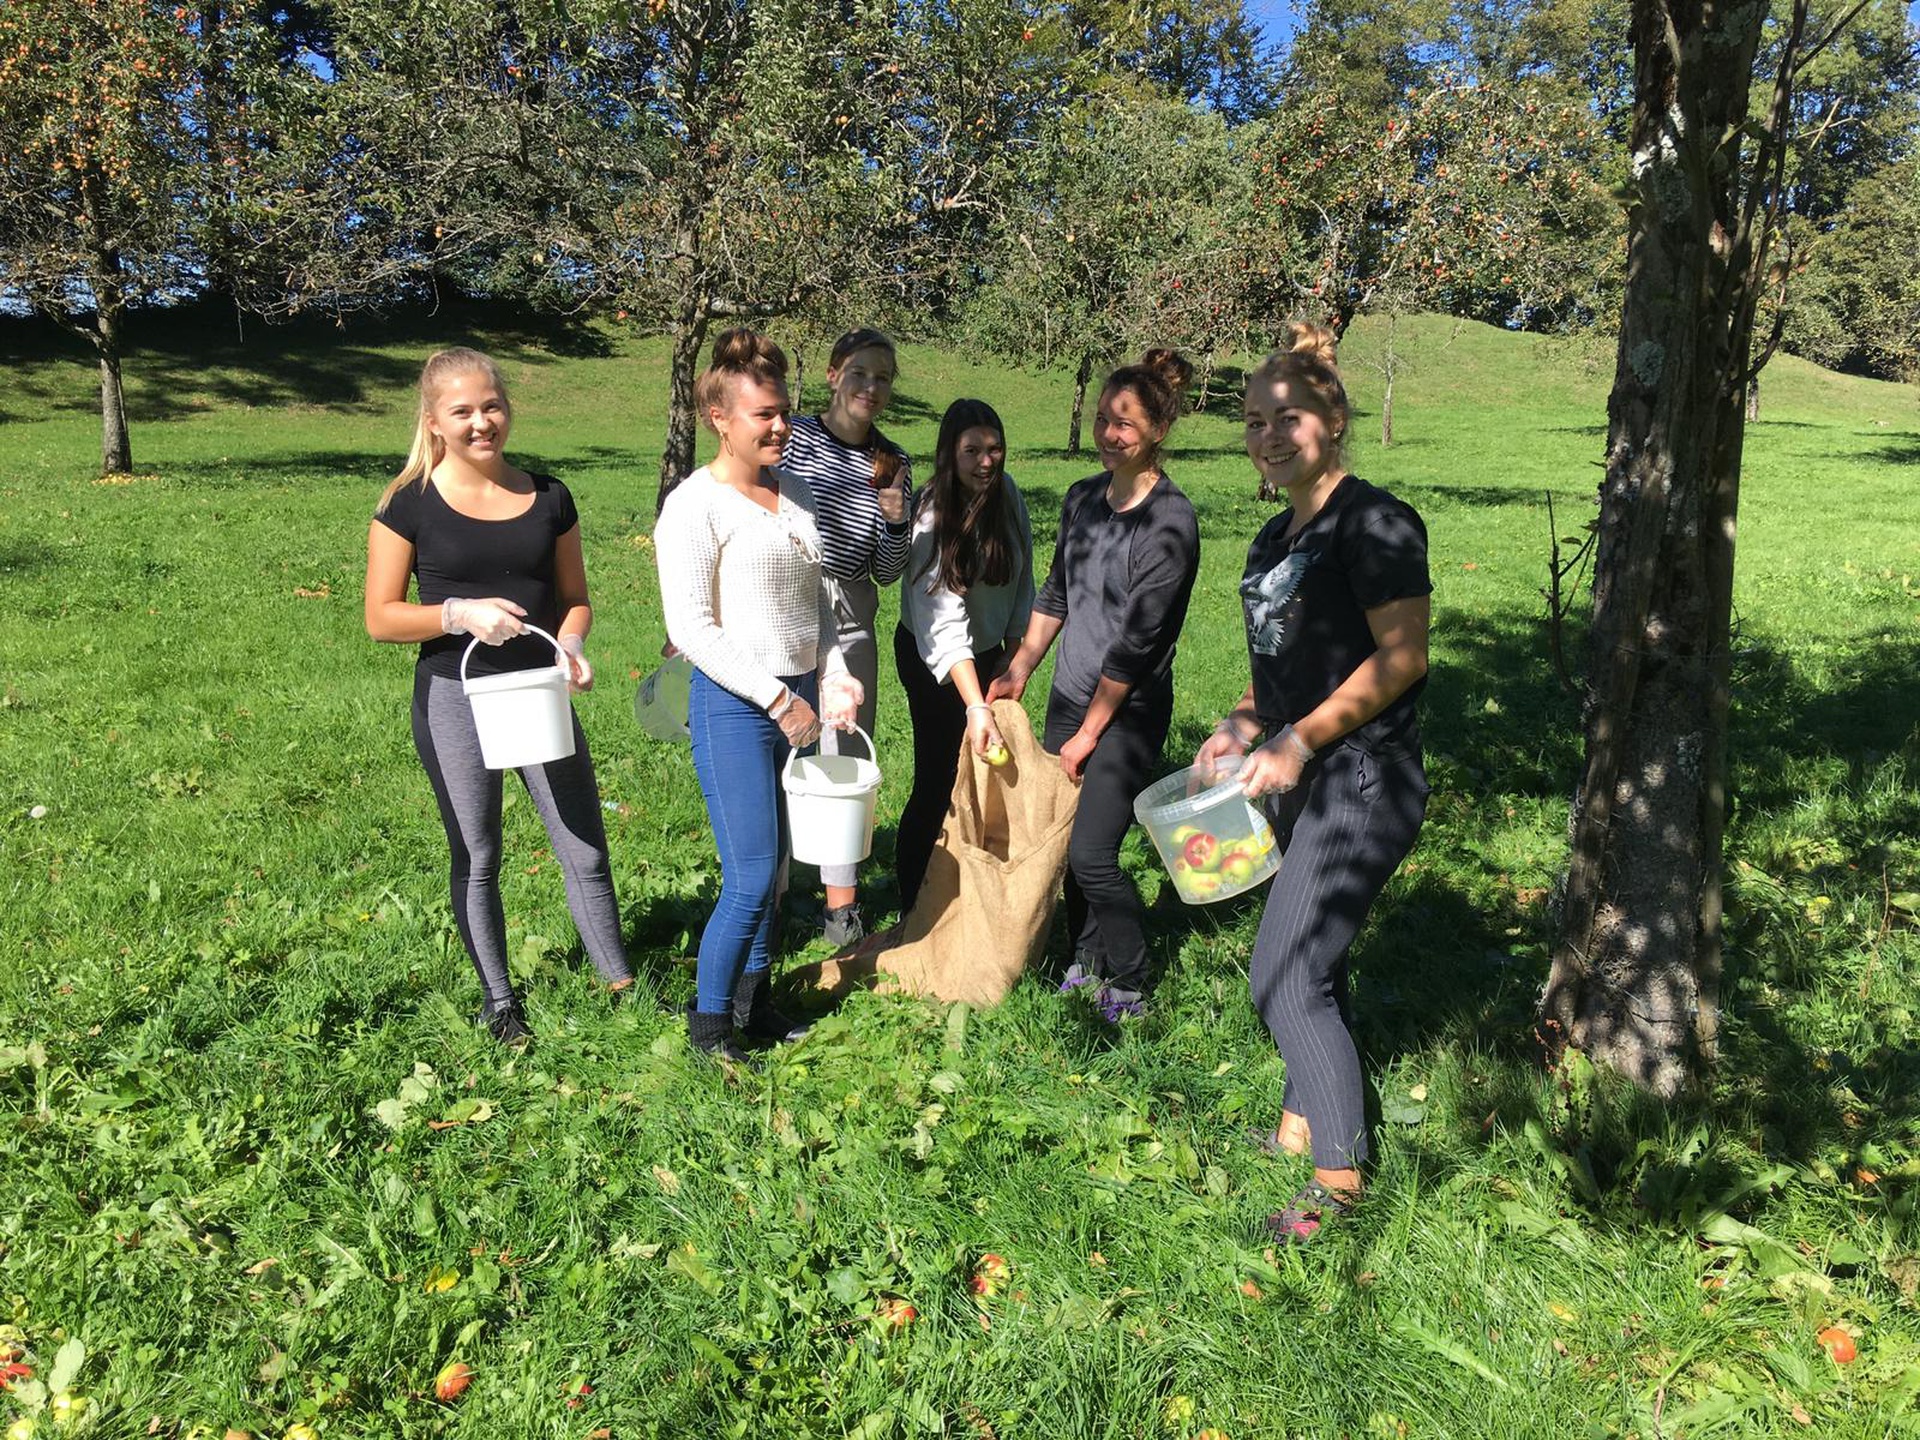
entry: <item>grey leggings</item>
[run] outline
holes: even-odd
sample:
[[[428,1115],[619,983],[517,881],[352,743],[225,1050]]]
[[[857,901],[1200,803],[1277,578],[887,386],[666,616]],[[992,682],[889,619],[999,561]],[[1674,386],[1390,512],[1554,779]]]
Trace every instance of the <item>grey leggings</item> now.
[[[432,785],[451,850],[450,892],[456,922],[488,1002],[504,1001],[513,995],[506,962],[505,924],[498,880],[502,835],[503,773],[484,767],[470,707],[457,678],[437,675],[422,666],[416,668],[411,725],[417,750]],[[546,765],[521,768],[518,772],[546,830],[564,876],[570,911],[596,971],[608,984],[632,978],[621,933],[597,786],[585,736],[574,718],[575,755]]]
[[[1310,1129],[1314,1164],[1322,1169],[1353,1169],[1366,1161],[1368,1150],[1360,1060],[1349,1029],[1348,951],[1373,902],[1412,847],[1423,822],[1428,788],[1419,755],[1387,760],[1341,743],[1311,764],[1300,786],[1278,799],[1276,833],[1284,857],[1267,899],[1250,966],[1252,999],[1280,1049],[1286,1068],[1284,1108],[1305,1118]]]

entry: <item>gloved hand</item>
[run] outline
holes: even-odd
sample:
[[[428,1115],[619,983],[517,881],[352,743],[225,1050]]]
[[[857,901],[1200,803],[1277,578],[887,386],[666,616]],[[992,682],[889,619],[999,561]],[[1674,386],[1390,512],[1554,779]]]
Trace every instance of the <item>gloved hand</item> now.
[[[522,619],[527,612],[519,605],[503,598],[469,599],[449,597],[441,605],[441,621],[444,632],[450,635],[470,634],[489,646],[497,646],[525,631]]]
[[[771,713],[789,744],[797,750],[811,744],[819,737],[821,726],[817,714],[809,704],[796,693],[789,691],[783,708],[777,704]]]
[[[994,747],[1004,747],[1004,741],[994,721],[990,705],[969,706],[966,716],[968,744],[975,754],[985,757]]]
[[[822,719],[826,725],[836,729],[852,729],[857,722],[858,709],[864,698],[864,689],[860,681],[850,675],[836,674],[827,679],[822,687]]]
[[[1211,785],[1221,762],[1239,757],[1244,754],[1250,741],[1242,739],[1231,719],[1223,722],[1199,748],[1193,760],[1194,782],[1202,788]]]
[[[1272,739],[1255,749],[1240,772],[1243,791],[1250,800],[1268,793],[1283,793],[1291,790],[1300,782],[1305,766],[1313,759],[1315,751],[1288,724]]]
[[[569,666],[569,690],[573,693],[584,693],[591,690],[594,680],[594,671],[583,655],[584,639],[579,634],[568,632],[558,637],[561,648],[567,655]]]

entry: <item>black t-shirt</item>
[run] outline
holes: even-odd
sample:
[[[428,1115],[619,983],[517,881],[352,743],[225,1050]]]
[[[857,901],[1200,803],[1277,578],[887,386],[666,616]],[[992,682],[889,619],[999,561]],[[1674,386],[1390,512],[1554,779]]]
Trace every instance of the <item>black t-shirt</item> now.
[[[1352,474],[1337,485],[1324,507],[1295,536],[1285,537],[1293,510],[1283,511],[1263,528],[1250,547],[1241,590],[1250,654],[1256,712],[1270,732],[1299,720],[1316,708],[1377,649],[1364,612],[1395,600],[1431,594],[1425,525],[1411,506]],[[1416,704],[1425,682],[1423,677],[1379,714],[1343,738],[1375,755],[1418,753],[1419,740]]]
[[[1164,473],[1147,495],[1127,511],[1115,511],[1106,499],[1110,471],[1074,483],[1064,501],[1051,569],[1034,600],[1035,611],[1065,621],[1056,652],[1052,690],[1082,708],[1091,702],[1102,677],[1130,685],[1142,698],[1169,689],[1175,652],[1198,569],[1199,539],[1197,519],[1191,502]]]
[[[448,598],[506,598],[525,608],[526,622],[555,635],[560,621],[555,580],[555,542],[579,523],[575,504],[565,484],[549,476],[533,475],[533,503],[523,514],[506,520],[481,520],[463,515],[449,506],[432,482],[402,486],[376,520],[413,544],[418,603],[437,604]],[[498,646],[478,645],[466,670],[470,677],[554,665],[555,650],[538,636],[524,635]],[[470,636],[442,635],[422,643],[418,660],[436,674],[457,676]]]

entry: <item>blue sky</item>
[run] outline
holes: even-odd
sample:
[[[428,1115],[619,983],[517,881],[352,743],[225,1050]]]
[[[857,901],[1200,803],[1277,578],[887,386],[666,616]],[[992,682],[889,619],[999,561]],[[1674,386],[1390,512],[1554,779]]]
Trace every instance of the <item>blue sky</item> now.
[[[1295,4],[1293,0],[1247,0],[1247,11],[1261,25],[1268,40],[1272,42],[1282,42],[1291,35],[1297,24],[1296,16],[1305,4]],[[1920,0],[1912,0],[1908,7],[1909,18],[1915,25],[1920,25]]]

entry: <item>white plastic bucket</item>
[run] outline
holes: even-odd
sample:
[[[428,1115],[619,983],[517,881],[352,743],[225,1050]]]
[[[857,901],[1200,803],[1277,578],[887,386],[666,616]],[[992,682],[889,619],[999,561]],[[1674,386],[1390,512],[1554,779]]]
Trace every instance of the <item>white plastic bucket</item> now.
[[[526,632],[541,636],[556,648],[556,666],[513,671],[470,679],[466,670],[478,639],[472,640],[461,658],[461,682],[471,707],[486,768],[500,770],[543,764],[575,754],[573,725],[568,686],[570,668],[565,653],[551,634],[529,625]]]
[[[692,666],[685,656],[677,653],[638,683],[634,699],[634,717],[645,733],[656,739],[669,742],[689,741],[690,737],[689,719]]]
[[[787,805],[792,857],[814,865],[850,865],[866,859],[870,853],[881,773],[876,760],[842,755],[800,755],[791,752],[783,773],[782,783]],[[855,725],[853,729],[865,742],[870,754],[876,754],[871,736]]]
[[[1235,758],[1221,762],[1205,775],[1197,775],[1192,766],[1156,782],[1135,798],[1134,809],[1174,882],[1177,894],[1187,904],[1205,904],[1237,895],[1263,883],[1279,870],[1280,858],[1270,823],[1241,790],[1238,776],[1242,762]]]

